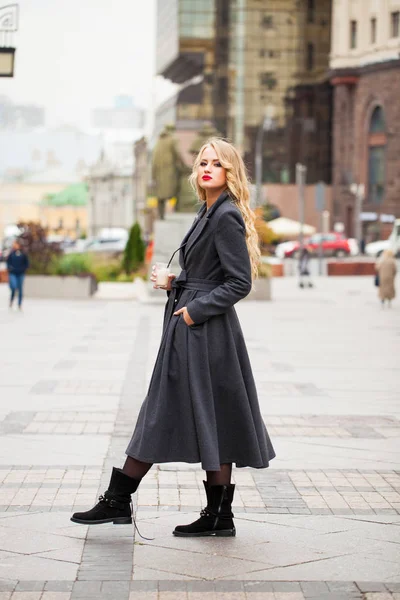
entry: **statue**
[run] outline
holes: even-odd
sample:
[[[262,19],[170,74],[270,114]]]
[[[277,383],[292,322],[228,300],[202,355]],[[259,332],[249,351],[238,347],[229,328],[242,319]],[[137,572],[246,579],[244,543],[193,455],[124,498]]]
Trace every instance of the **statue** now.
[[[167,125],[161,133],[155,146],[152,159],[152,178],[155,185],[155,195],[158,200],[159,219],[164,220],[165,216],[165,207],[168,200],[174,197],[178,198],[180,186],[180,181],[182,174],[189,173],[189,169],[185,163],[179,151],[177,141],[173,134],[175,130],[174,125]]]

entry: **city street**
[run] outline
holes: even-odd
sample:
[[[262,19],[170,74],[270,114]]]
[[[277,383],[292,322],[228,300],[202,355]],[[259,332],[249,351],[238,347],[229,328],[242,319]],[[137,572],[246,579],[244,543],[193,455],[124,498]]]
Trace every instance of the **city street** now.
[[[163,311],[162,292],[146,304],[112,296],[116,286],[101,288],[98,297],[87,301],[26,300],[23,312],[8,309],[8,286],[0,284],[0,600],[219,600],[379,600],[400,599],[400,396],[399,392],[400,300],[395,300],[392,309],[381,309],[372,277],[314,278],[315,289],[298,289],[296,277],[273,280],[273,303],[243,302],[237,307],[254,370],[262,412],[277,453],[268,470],[234,469],[236,538],[173,538],[173,527],[194,520],[204,505],[203,474],[198,465],[168,464],[153,467],[134,497],[138,530],[150,541],[139,537],[131,526],[79,526],[69,521],[72,511],[89,509],[107,486],[111,467],[122,465],[125,449],[148,384],[159,343]]]

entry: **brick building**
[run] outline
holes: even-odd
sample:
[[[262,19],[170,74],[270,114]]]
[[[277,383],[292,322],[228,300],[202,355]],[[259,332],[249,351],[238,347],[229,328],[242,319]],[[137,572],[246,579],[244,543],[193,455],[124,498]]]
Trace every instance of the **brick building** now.
[[[333,150],[333,202],[334,220],[343,222],[348,235],[353,236],[357,230],[358,219],[361,219],[361,234],[366,241],[380,237],[386,237],[392,227],[391,220],[400,215],[400,0],[335,0],[333,10],[333,36],[331,58],[331,82],[334,87]],[[361,208],[350,188],[352,184],[363,184],[364,196]]]

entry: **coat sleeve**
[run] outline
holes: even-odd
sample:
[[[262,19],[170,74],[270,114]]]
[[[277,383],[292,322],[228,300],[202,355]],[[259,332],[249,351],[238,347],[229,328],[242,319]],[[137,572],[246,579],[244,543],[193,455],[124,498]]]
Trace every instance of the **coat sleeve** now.
[[[229,211],[221,216],[216,227],[215,238],[215,243],[225,281],[211,292],[188,303],[187,308],[189,315],[195,324],[201,324],[213,316],[224,313],[238,301],[248,295],[252,287],[251,272],[251,266],[245,236],[245,228],[240,213]]]

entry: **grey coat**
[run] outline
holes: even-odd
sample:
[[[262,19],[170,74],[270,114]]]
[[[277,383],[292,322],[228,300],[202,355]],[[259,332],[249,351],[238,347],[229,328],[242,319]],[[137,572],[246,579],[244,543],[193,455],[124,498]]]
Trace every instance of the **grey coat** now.
[[[154,463],[173,462],[201,463],[204,470],[219,470],[222,463],[235,463],[239,467],[266,468],[275,454],[260,413],[256,389],[241,327],[233,305],[248,294],[251,288],[251,272],[243,218],[225,191],[207,213],[205,205],[201,208],[195,221],[182,243],[180,254],[181,273],[175,281],[166,306],[162,339],[148,391],[140,412],[135,430],[125,453],[141,461]],[[173,312],[185,305],[195,325],[187,326],[182,315],[174,317]]]

